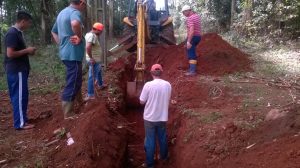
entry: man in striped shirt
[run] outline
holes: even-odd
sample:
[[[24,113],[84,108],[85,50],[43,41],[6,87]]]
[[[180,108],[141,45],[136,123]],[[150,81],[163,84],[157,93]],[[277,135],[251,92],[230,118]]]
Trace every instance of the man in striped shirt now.
[[[187,17],[186,23],[187,29],[187,38],[186,45],[189,63],[189,71],[184,75],[189,76],[195,76],[196,74],[197,60],[196,47],[199,43],[201,40],[201,31],[200,16],[193,11],[192,10],[190,6],[186,5],[182,7],[182,12],[185,17]]]

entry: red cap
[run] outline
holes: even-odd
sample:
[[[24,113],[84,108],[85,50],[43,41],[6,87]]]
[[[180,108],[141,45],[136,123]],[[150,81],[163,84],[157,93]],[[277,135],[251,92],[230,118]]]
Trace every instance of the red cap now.
[[[152,64],[151,71],[153,71],[158,70],[163,71],[162,66],[159,64],[154,64],[153,66]]]
[[[96,22],[95,24],[94,22],[93,28],[97,30],[102,31],[104,28],[103,24],[102,24],[98,22]]]

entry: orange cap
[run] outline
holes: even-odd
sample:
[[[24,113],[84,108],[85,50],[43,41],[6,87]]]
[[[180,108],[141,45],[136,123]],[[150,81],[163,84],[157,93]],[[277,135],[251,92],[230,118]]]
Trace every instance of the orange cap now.
[[[159,64],[154,64],[153,66],[152,64],[151,71],[153,71],[158,70],[163,71],[162,66]]]
[[[102,24],[98,22],[96,22],[95,24],[94,22],[93,28],[97,30],[102,31],[104,28],[103,24]]]

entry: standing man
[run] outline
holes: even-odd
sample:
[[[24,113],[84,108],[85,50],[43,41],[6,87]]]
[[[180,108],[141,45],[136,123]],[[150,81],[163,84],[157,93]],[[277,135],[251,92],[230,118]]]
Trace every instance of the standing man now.
[[[146,167],[154,167],[154,158],[156,139],[157,135],[160,148],[160,159],[164,160],[168,160],[168,149],[166,128],[166,124],[168,120],[168,109],[170,101],[171,95],[171,87],[170,83],[160,78],[161,77],[163,70],[160,64],[154,64],[151,68],[151,73],[153,80],[145,84],[143,88],[139,99],[141,104],[146,104],[145,107],[143,116],[144,120],[145,134],[145,142],[144,146],[146,154]]]
[[[27,123],[28,120],[27,115],[28,99],[29,95],[28,90],[28,77],[30,69],[29,55],[35,55],[36,47],[26,47],[25,40],[23,36],[23,31],[27,29],[31,26],[32,22],[32,16],[28,13],[24,11],[19,11],[17,14],[16,24],[9,29],[5,36],[5,56],[4,65],[7,76],[7,80],[10,97],[11,102],[13,107],[14,128],[18,130],[26,129],[30,129],[35,126]]]
[[[62,93],[62,107],[64,114],[64,119],[72,118],[74,115],[74,99],[81,105],[83,101],[82,98],[81,88],[82,84],[82,61],[84,56],[85,48],[85,43],[82,30],[83,28],[83,22],[81,17],[81,13],[86,9],[86,0],[71,0],[70,5],[61,11],[57,17],[56,21],[52,29],[52,35],[56,43],[59,44],[59,54],[62,61],[66,68],[66,84],[64,89]]]
[[[95,81],[102,90],[105,87],[103,83],[102,76],[102,72],[101,63],[103,62],[102,55],[102,51],[99,40],[100,35],[101,35],[104,28],[103,24],[96,22],[93,26],[92,30],[85,35],[86,45],[86,60],[89,65],[88,89],[88,95],[86,99],[87,100],[93,99],[95,98],[94,93],[94,83]]]
[[[201,31],[200,16],[194,12],[192,10],[190,6],[186,5],[182,7],[182,12],[185,17],[187,17],[186,23],[187,31],[187,38],[186,45],[189,63],[189,71],[184,75],[188,76],[192,76],[196,75],[197,60],[196,47],[199,43],[201,40]]]

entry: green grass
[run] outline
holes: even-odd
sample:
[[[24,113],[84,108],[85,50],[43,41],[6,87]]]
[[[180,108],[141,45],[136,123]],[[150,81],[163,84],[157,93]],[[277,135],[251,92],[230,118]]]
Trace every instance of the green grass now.
[[[54,92],[61,89],[62,86],[64,82],[65,70],[64,66],[61,62],[58,56],[58,50],[56,46],[50,45],[49,46],[43,47],[38,48],[37,52],[34,56],[30,56],[31,72],[30,70],[29,80],[29,84],[30,92],[34,94],[36,93],[40,93],[44,94],[45,93]],[[7,90],[6,74],[4,72],[3,66],[0,66],[0,91]],[[4,57],[2,55],[0,59],[1,64],[3,64]]]
[[[3,65],[4,59],[3,53],[2,55],[1,53],[0,60],[0,65],[1,63],[0,70],[0,91],[2,90],[6,90],[7,88],[6,76]]]
[[[222,113],[218,112],[212,112],[203,116],[199,117],[199,120],[203,123],[210,124],[208,123],[213,123],[217,121],[222,118],[223,118],[223,117]]]

